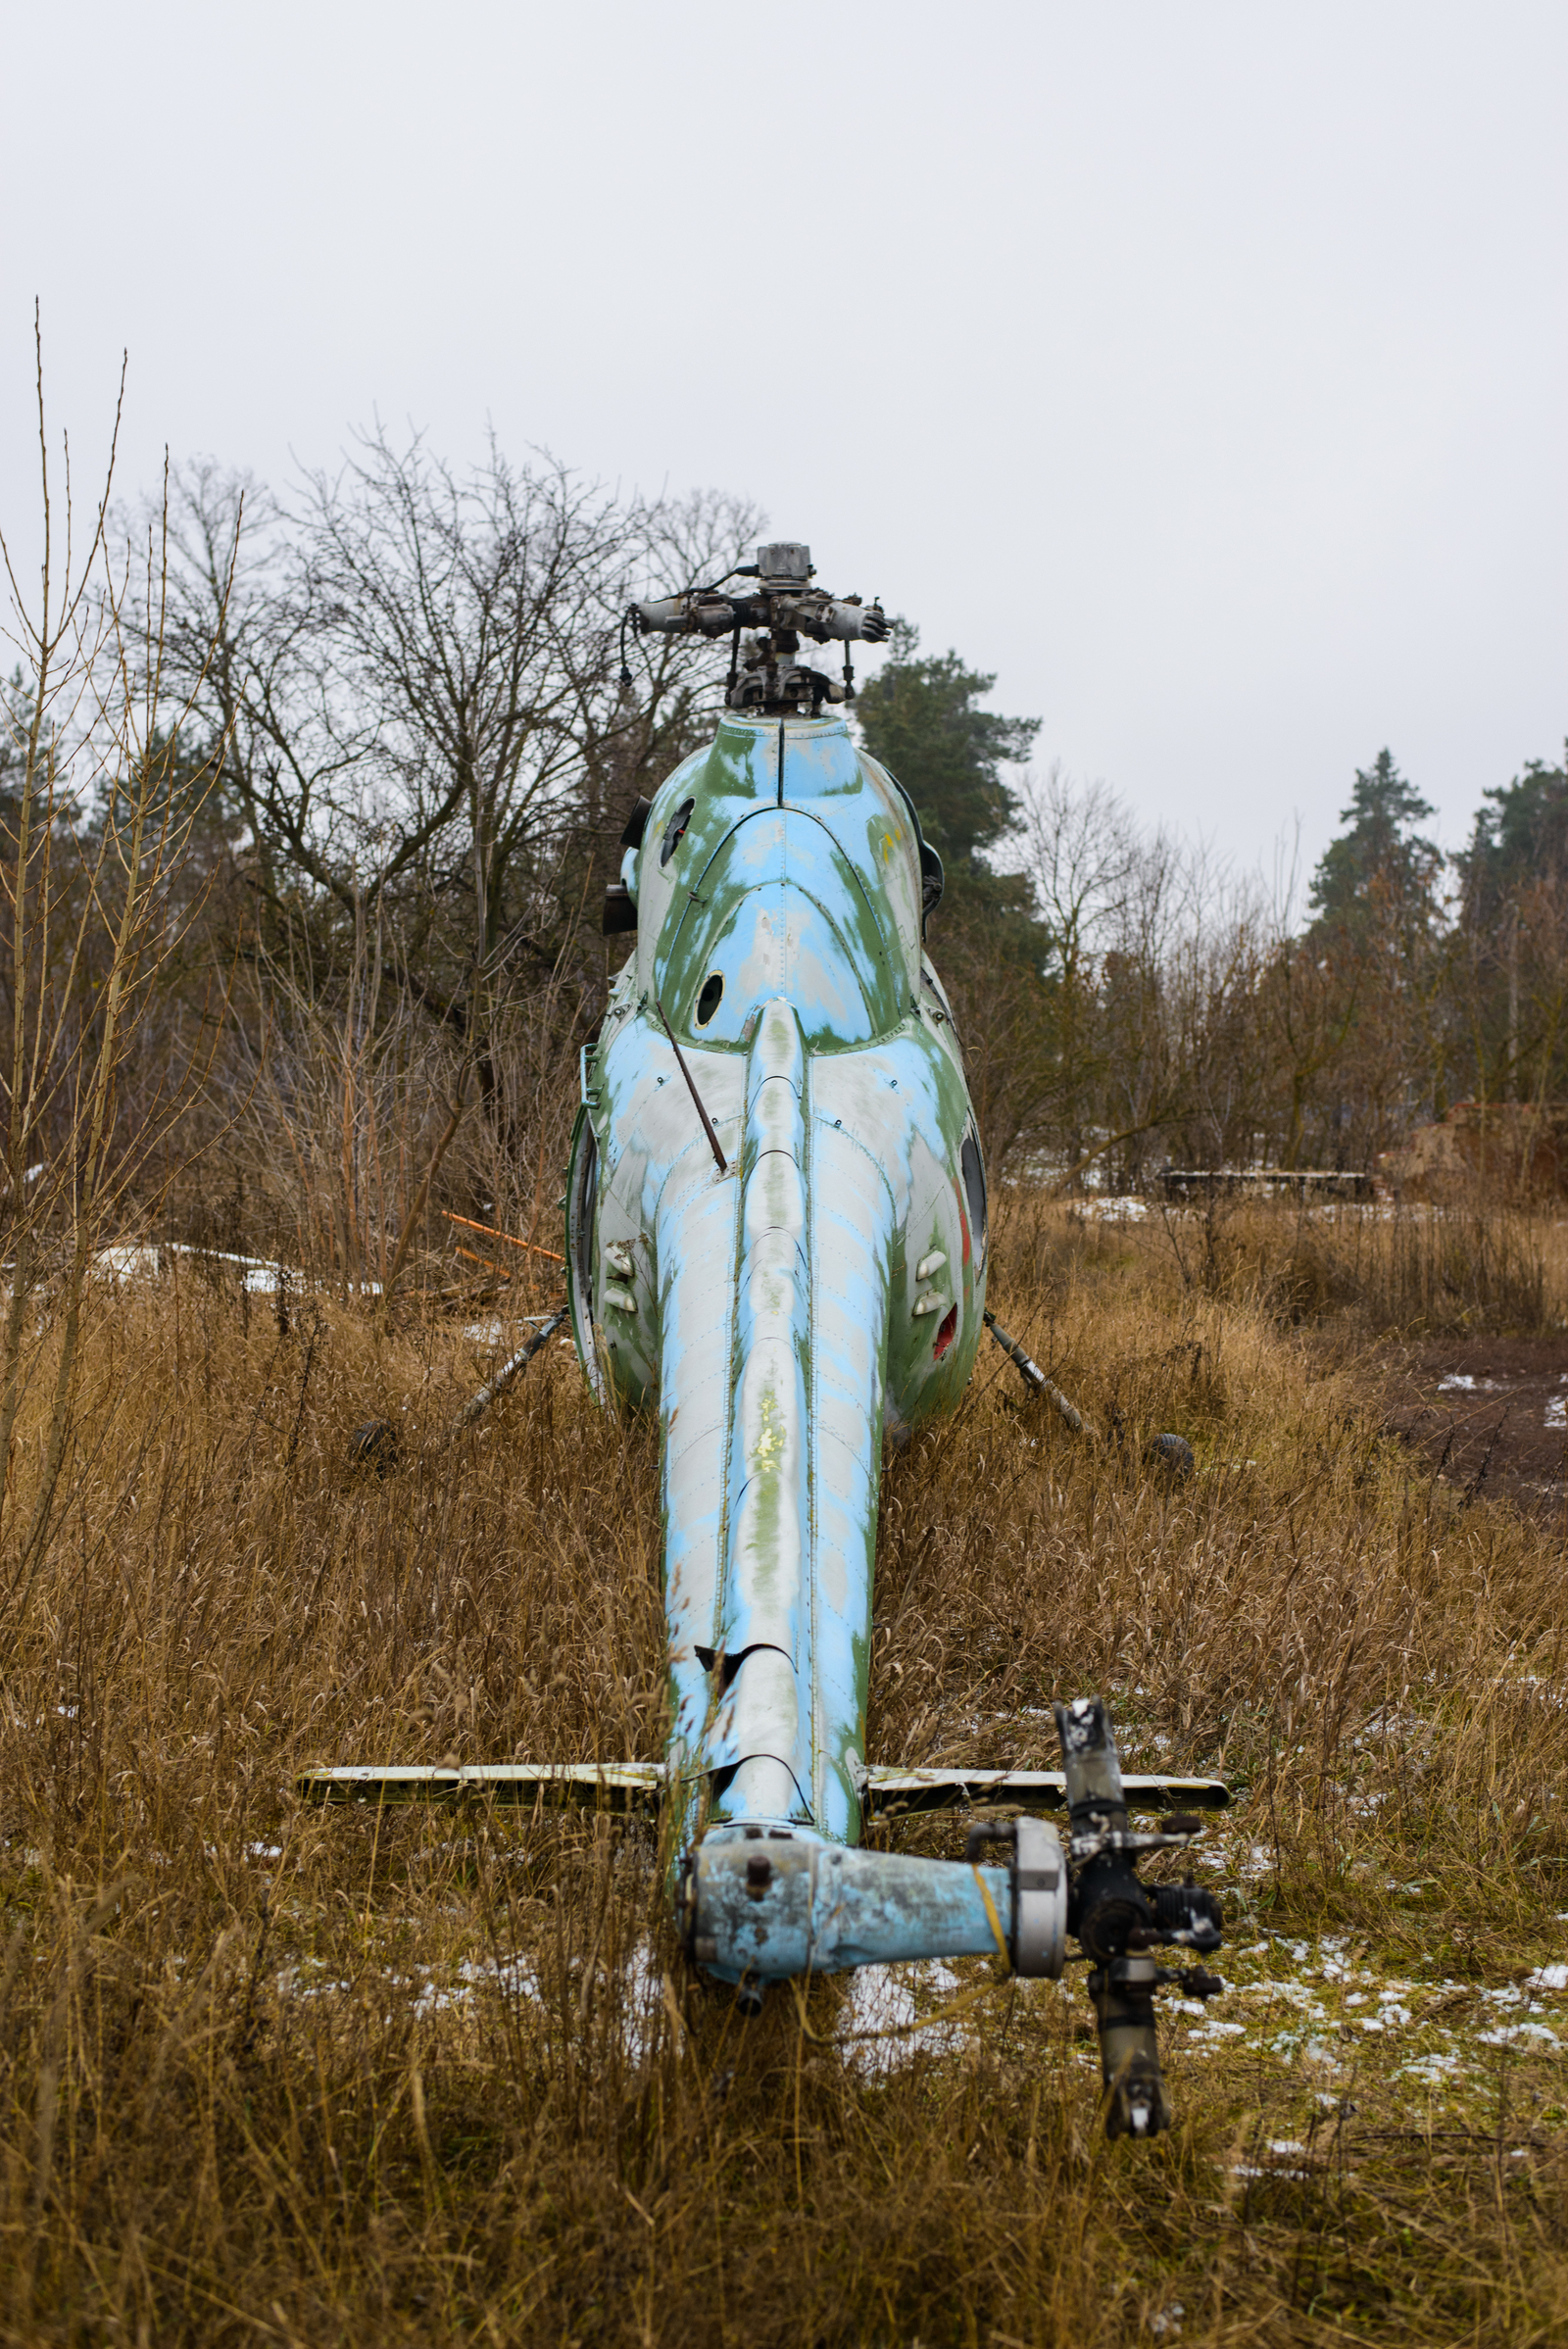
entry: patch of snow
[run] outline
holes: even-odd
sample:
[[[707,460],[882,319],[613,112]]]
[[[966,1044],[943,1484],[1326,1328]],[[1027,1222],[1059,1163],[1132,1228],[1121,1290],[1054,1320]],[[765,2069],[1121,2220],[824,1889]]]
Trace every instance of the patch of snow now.
[[[434,2012],[460,2005],[469,1999],[477,1987],[490,1983],[512,1994],[539,2004],[543,1995],[532,1964],[519,1956],[500,1960],[465,1961],[449,1977],[449,1986],[438,1986],[433,1979],[427,1979],[415,2005],[416,2015],[421,2019]]]
[[[1341,2068],[1336,2052],[1326,2043],[1320,2040],[1308,2041],[1302,2051],[1304,2060],[1320,2070],[1332,2075],[1338,2073]]]
[[[1087,1220],[1094,1220],[1135,1222],[1146,1219],[1148,1211],[1147,1202],[1135,1196],[1113,1196],[1087,1199],[1081,1202],[1080,1211]]]
[[[958,1978],[939,1960],[919,1964],[860,1966],[852,1975],[845,2024],[848,2062],[863,2079],[876,2079],[901,2068],[920,2052],[953,2052],[962,2045],[965,2032],[957,2019],[918,2029],[917,1987],[944,1999],[959,1987]]]
[[[662,1975],[656,1962],[652,1943],[645,1940],[637,1945],[623,1971],[619,2006],[627,2052],[633,2062],[642,2063],[650,2050],[653,2021],[662,2001]]]
[[[1409,2078],[1428,2087],[1437,2087],[1463,2069],[1459,2056],[1434,2051],[1398,2068],[1394,2075],[1395,2079]]]
[[[92,1259],[93,1269],[122,1283],[155,1275],[158,1270],[158,1252],[154,1248],[119,1245],[96,1251]]]

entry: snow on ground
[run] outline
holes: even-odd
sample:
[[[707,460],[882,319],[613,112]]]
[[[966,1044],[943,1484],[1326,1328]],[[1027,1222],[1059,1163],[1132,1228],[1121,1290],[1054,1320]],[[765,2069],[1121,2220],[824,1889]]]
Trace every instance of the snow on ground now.
[[[1116,1196],[1090,1195],[1071,1202],[1076,1214],[1084,1221],[1137,1222],[1145,1219],[1149,1211],[1148,1201],[1134,1195]]]
[[[852,1974],[839,2034],[852,2068],[867,2080],[885,2076],[922,2055],[959,2053],[968,2035],[968,2017],[956,2017],[920,2026],[920,2017],[950,1999],[963,1986],[956,1974],[939,1960],[925,1963],[864,1966]]]
[[[93,1271],[122,1284],[154,1279],[172,1269],[176,1259],[197,1259],[205,1266],[221,1265],[238,1269],[241,1287],[252,1294],[274,1295],[281,1281],[298,1294],[317,1287],[336,1287],[335,1283],[311,1282],[303,1272],[275,1261],[166,1242],[143,1244],[119,1244],[97,1250],[91,1260]],[[380,1295],[380,1285],[370,1280],[358,1284],[359,1295]]]

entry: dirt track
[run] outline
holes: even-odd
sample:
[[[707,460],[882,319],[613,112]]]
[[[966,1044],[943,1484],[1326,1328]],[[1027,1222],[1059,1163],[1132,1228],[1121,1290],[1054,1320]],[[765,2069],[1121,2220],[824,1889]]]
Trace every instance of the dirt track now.
[[[1446,1480],[1470,1493],[1485,1492],[1511,1500],[1536,1516],[1568,1510],[1568,1334],[1537,1339],[1482,1337],[1433,1340],[1411,1347],[1390,1363],[1386,1427],[1416,1446]]]

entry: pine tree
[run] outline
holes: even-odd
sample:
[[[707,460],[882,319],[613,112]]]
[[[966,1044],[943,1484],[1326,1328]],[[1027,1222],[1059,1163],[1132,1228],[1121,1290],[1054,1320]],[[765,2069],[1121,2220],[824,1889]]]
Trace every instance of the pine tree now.
[[[983,854],[1004,838],[1016,821],[1019,804],[1000,773],[1004,763],[1027,759],[1041,720],[1000,716],[976,706],[995,687],[995,676],[968,668],[956,652],[917,659],[918,633],[908,622],[895,618],[890,629],[892,656],[876,678],[861,689],[856,706],[866,749],[897,777],[915,804],[926,838],[941,856],[950,883],[984,875]]]
[[[1340,821],[1348,827],[1327,849],[1312,880],[1309,899],[1319,931],[1356,932],[1393,921],[1401,928],[1413,919],[1423,924],[1435,910],[1435,887],[1445,859],[1436,845],[1416,832],[1415,826],[1436,811],[1400,774],[1388,749],[1382,750],[1370,770],[1357,770],[1350,805],[1341,811]]]
[[[1553,768],[1534,759],[1506,786],[1486,788],[1469,848],[1456,858],[1464,884],[1467,917],[1478,929],[1495,921],[1504,907],[1548,878],[1559,884],[1568,879],[1568,749],[1565,745],[1563,764]]]

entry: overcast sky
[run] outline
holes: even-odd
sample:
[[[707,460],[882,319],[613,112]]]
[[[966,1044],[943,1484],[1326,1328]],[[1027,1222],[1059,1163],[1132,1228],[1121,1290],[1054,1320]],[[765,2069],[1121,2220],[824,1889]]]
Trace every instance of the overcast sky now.
[[[760,500],[778,534],[809,539],[825,584],[872,594],[998,676],[996,707],[1042,717],[1040,755],[1251,862],[1299,824],[1308,860],[1328,840],[1356,768],[1388,743],[1456,843],[1483,788],[1558,752],[1567,727],[1568,5],[1415,0],[863,6],[778,10],[607,0],[386,0],[241,9],[80,0],[70,9],[8,12],[0,192],[0,518],[31,511],[30,305],[42,298],[51,404],[82,465],[103,441],[122,346],[131,353],[122,485],[151,487],[162,456],[207,452],[275,481],[331,458],[373,410],[459,461],[478,452],[489,419],[510,452],[540,443],[588,473],[645,488],[718,485]]]

